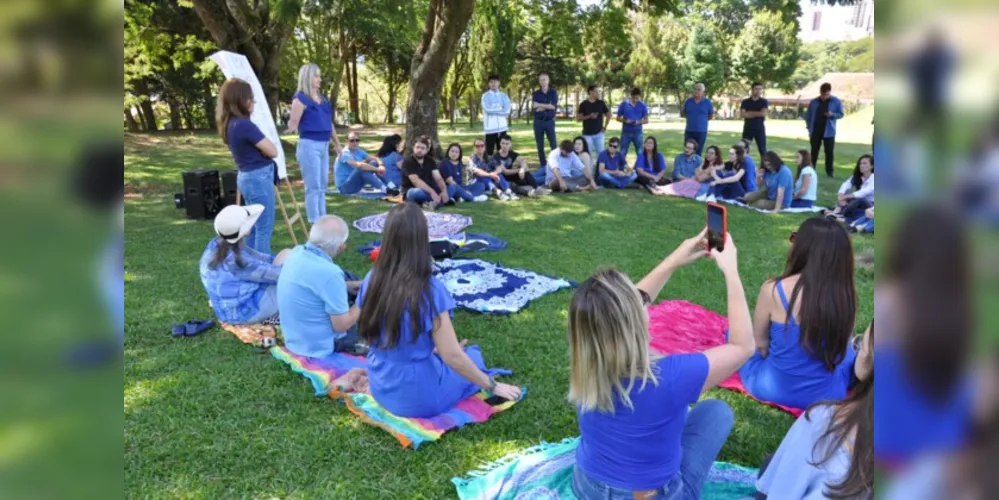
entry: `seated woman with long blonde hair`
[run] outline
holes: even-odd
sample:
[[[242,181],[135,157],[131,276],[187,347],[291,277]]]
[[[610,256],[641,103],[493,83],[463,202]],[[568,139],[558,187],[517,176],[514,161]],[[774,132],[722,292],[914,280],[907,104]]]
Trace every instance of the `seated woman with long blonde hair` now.
[[[572,298],[569,311],[570,375],[569,400],[577,406],[581,439],[576,455],[573,490],[580,499],[698,499],[711,466],[733,427],[733,411],[721,400],[708,400],[695,405],[702,393],[731,376],[755,350],[750,313],[738,271],[737,250],[730,235],[723,251],[712,250],[710,255],[726,279],[730,328],[729,343],[700,353],[664,355],[651,351],[647,308],[662,289],[674,271],[709,255],[704,249],[706,231],[686,241],[636,285],[616,269],[600,271],[581,285]]]

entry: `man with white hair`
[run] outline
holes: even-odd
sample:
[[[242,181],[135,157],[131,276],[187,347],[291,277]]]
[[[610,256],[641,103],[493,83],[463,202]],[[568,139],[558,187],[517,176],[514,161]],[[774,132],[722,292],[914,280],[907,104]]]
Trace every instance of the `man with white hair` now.
[[[706,89],[703,83],[697,83],[694,87],[693,96],[686,100],[681,109],[681,117],[686,118],[686,124],[684,140],[694,139],[697,143],[696,155],[701,156],[703,153],[704,145],[707,140],[709,120],[713,119],[715,115],[715,111],[712,102],[704,96]]]
[[[356,306],[350,307],[348,297],[348,290],[357,291],[361,283],[355,281],[347,282],[345,272],[332,260],[345,249],[349,231],[348,225],[340,217],[328,215],[320,218],[312,228],[307,243],[294,248],[285,260],[277,285],[277,298],[282,330],[286,347],[297,355],[319,359],[327,358],[335,352],[352,351],[357,343],[356,325],[360,311]]]

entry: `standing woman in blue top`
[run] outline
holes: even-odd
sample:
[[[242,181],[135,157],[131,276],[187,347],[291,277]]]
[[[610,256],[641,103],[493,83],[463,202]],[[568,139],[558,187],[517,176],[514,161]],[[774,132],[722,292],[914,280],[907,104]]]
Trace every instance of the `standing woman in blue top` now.
[[[433,263],[429,256],[428,224],[420,206],[405,202],[391,209],[386,221],[380,255],[373,268],[363,280],[357,301],[360,308],[359,335],[371,347],[367,358],[370,392],[377,402],[394,415],[409,418],[427,418],[439,415],[455,407],[457,403],[483,390],[505,399],[516,400],[522,395],[519,387],[497,382],[486,368],[482,354],[476,346],[466,347],[458,341],[451,319],[456,304],[445,286],[432,275]]]
[[[719,400],[698,401],[701,395],[732,375],[753,353],[754,347],[750,314],[738,269],[737,250],[730,234],[723,251],[713,250],[710,255],[725,276],[730,330],[729,343],[700,353],[664,355],[650,350],[648,308],[674,272],[705,257],[706,232],[685,241],[637,285],[617,270],[601,270],[581,285],[572,298],[569,311],[570,377],[569,400],[576,406],[581,437],[576,453],[573,490],[579,499],[624,500],[660,498],[698,500],[709,471],[735,423],[731,407]]]
[[[710,184],[712,189],[707,195],[726,200],[736,200],[745,196],[747,192],[748,176],[756,174],[747,171],[746,164],[745,148],[737,143],[731,147],[728,154],[729,160],[724,164],[724,168],[715,168],[712,175],[714,179]]]
[[[811,155],[807,150],[798,150],[796,159],[797,165],[797,174],[794,189],[794,194],[791,206],[793,208],[811,208],[817,199],[818,181],[818,175],[812,164]]]
[[[696,152],[699,157],[702,153],[706,142],[708,133],[708,121],[714,118],[715,112],[712,102],[704,96],[706,89],[703,83],[697,83],[694,87],[693,92],[693,96],[686,100],[681,109],[681,117],[686,118],[686,124],[684,140],[693,139],[698,142]]]
[[[635,164],[635,172],[638,176],[636,182],[643,186],[650,194],[658,194],[658,187],[668,185],[672,182],[666,176],[666,161],[663,155],[658,152],[658,143],[655,137],[651,136],[645,139],[643,148],[639,153],[638,157]]]
[[[250,119],[251,114],[255,103],[251,86],[243,80],[229,78],[221,87],[217,100],[216,120],[222,140],[228,145],[238,169],[237,184],[239,190],[247,205],[263,205],[263,210],[253,227],[253,231],[246,239],[246,243],[249,248],[268,255],[272,252],[270,244],[273,231],[275,212],[275,193],[274,184],[276,173],[276,166],[273,160],[278,154],[276,147]]]
[[[627,157],[630,148],[633,144],[637,154],[641,154],[643,139],[643,125],[648,123],[649,112],[645,103],[641,100],[642,92],[640,88],[636,87],[631,90],[630,99],[622,102],[617,109],[617,121],[622,123],[622,132],[621,141],[623,149],[622,154]]]
[[[824,147],[826,164],[825,166],[828,177],[834,178],[834,154],[837,120],[843,118],[844,113],[841,101],[831,94],[832,86],[828,83],[823,83],[820,88],[820,96],[811,101],[805,114],[806,126],[808,130],[811,144],[811,152],[813,160],[818,161],[819,149]]]
[[[305,186],[305,201],[307,217],[311,224],[327,213],[326,206],[326,193],[328,188],[330,167],[329,144],[332,137],[338,157],[342,154],[342,148],[333,126],[333,109],[331,104],[321,92],[321,75],[319,67],[311,63],[301,67],[298,79],[298,90],[292,103],[291,114],[286,133],[299,132],[299,141],[296,152],[296,157],[302,170],[303,182]]]
[[[557,144],[555,124],[555,119],[558,101],[558,92],[549,86],[550,80],[548,73],[542,72],[539,76],[539,82],[540,88],[534,92],[532,97],[534,113],[533,114],[534,134],[540,165],[544,166],[547,161],[547,152],[555,149]],[[549,146],[545,150],[545,136]]]
[[[757,352],[739,371],[747,391],[757,399],[795,408],[804,409],[819,401],[845,399],[850,385],[856,354],[852,345],[857,307],[857,298],[854,283],[854,257],[850,236],[840,224],[818,216],[805,221],[792,236],[793,241],[784,271],[778,278],[766,281],[760,291],[754,317],[754,327]]]
[[[380,160],[385,169],[386,174],[382,177],[396,186],[402,186],[402,164],[404,160],[403,153],[405,145],[400,134],[394,134],[384,138],[383,143],[376,155]]]
[[[764,186],[759,190],[749,194],[745,197],[745,203],[753,207],[764,210],[771,210],[774,214],[785,208],[789,208],[792,202],[794,189],[794,178],[791,171],[774,151],[768,151],[763,157],[763,172]]]

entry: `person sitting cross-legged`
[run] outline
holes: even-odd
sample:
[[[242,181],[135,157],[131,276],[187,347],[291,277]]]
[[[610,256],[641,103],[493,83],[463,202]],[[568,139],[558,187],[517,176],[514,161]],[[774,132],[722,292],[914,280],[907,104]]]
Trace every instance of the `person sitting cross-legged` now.
[[[748,392],[757,399],[795,408],[806,408],[819,401],[840,400],[846,397],[852,378],[856,353],[851,343],[857,311],[857,297],[854,282],[854,253],[848,233],[840,224],[823,217],[815,217],[805,221],[795,233],[785,269],[779,277],[765,282],[760,291],[754,317],[757,352],[739,371]]]
[[[214,223],[216,235],[208,244],[199,260],[199,270],[202,283],[209,297],[210,303],[219,321],[235,325],[254,324],[274,316],[279,311],[276,287],[288,250],[283,250],[276,256],[267,255],[249,248],[245,241],[264,209],[263,205],[230,205],[219,212]]]
[[[719,199],[730,200],[736,200],[745,196],[748,190],[750,176],[755,176],[755,173],[747,169],[745,151],[741,144],[734,144],[729,151],[729,161],[724,164],[724,168],[715,169],[713,175],[714,179],[711,183],[711,190],[707,197],[714,196]]]
[[[763,185],[760,190],[745,195],[745,203],[753,207],[778,213],[784,208],[790,208],[794,191],[794,178],[791,171],[774,151],[768,151],[763,157]]]
[[[405,176],[403,180],[403,189],[406,201],[419,204],[428,209],[434,209],[451,201],[447,186],[434,160],[428,155],[431,148],[431,139],[426,136],[420,136],[413,145],[413,155],[405,160],[403,164],[403,172]]]
[[[473,143],[474,150],[472,155],[469,159],[469,166],[476,183],[483,187],[482,192],[492,192],[496,197],[502,201],[508,201],[517,199],[517,197],[512,191],[509,183],[504,176],[498,172],[497,164],[492,163],[485,156],[486,145],[484,140],[480,138],[476,138]]]
[[[359,147],[359,138],[356,132],[349,132],[348,137],[348,146],[337,160],[335,168],[335,180],[338,190],[343,194],[355,194],[359,192],[367,185],[377,190],[384,192],[397,189],[397,186],[386,178],[387,171],[385,167],[381,165],[381,159],[376,156],[372,156]]]
[[[515,401],[521,397],[521,388],[498,382],[487,373],[483,357],[477,346],[466,347],[458,341],[451,317],[456,306],[454,299],[444,285],[434,277],[426,218],[419,208],[409,203],[392,207],[386,220],[380,254],[373,268],[363,280],[357,302],[361,309],[360,336],[371,347],[368,356],[368,378],[371,396],[393,415],[410,418],[430,418],[446,412],[463,400],[483,390],[502,398]]]
[[[355,326],[358,320],[359,308],[349,306],[348,292],[358,290],[359,283],[347,281],[345,272],[333,260],[344,250],[349,233],[348,225],[340,217],[328,215],[321,218],[312,226],[307,243],[294,248],[286,259],[277,286],[277,301],[280,311],[280,325],[287,349],[297,355],[323,360],[337,352],[352,351],[357,343],[357,332]]]
[[[609,188],[623,189],[634,183],[637,178],[637,174],[634,171],[627,163],[625,156],[621,151],[621,144],[619,138],[615,137],[610,139],[607,149],[598,154],[597,165],[598,177],[597,181],[599,184]]]
[[[512,138],[504,133],[499,138],[500,149],[490,160],[493,170],[503,176],[506,180],[518,193],[533,197],[550,194],[551,190],[539,185],[537,180],[528,169],[526,158],[512,150]],[[516,196],[510,196],[510,199],[516,199]]]
[[[676,183],[688,179],[694,179],[696,171],[702,164],[701,156],[696,151],[701,147],[694,138],[688,138],[685,142],[683,153],[675,157],[672,178],[672,182]]]
[[[827,215],[850,223],[863,216],[866,210],[874,205],[875,195],[874,172],[874,156],[866,154],[858,159],[852,176],[843,183],[839,189],[837,207]]]
[[[550,190],[558,192],[570,192],[592,190],[596,190],[596,185],[589,171],[573,150],[573,141],[563,140],[557,149],[553,150],[549,155],[546,167],[546,177]]]
[[[720,149],[712,144],[705,149],[703,163],[695,169],[693,177],[677,181],[662,189],[664,193],[693,199],[704,202],[713,202],[717,201],[714,196],[711,184],[715,180],[716,171],[723,169],[722,159]],[[692,147],[689,142],[687,148]]]
[[[489,200],[483,193],[484,185],[477,183],[472,183],[467,186],[464,185],[464,177],[463,152],[459,143],[452,143],[448,147],[445,157],[441,162],[439,168],[442,177],[447,185],[449,197],[455,202],[484,202]]]
[[[404,160],[403,152],[406,144],[400,134],[394,134],[384,138],[382,145],[377,153],[377,156],[385,168],[386,172],[382,178],[396,186],[402,186],[402,172],[401,167]]]
[[[645,137],[643,150],[640,151],[635,165],[635,170],[638,175],[637,182],[643,186],[648,191],[653,194],[658,194],[658,186],[665,186],[671,183],[670,179],[666,178],[666,162],[664,157],[658,150],[658,143],[655,137]]]
[[[709,254],[723,274],[727,292],[728,318],[731,329],[729,343],[701,352],[665,355],[650,348],[648,307],[676,270],[704,259],[707,231],[685,241],[636,285],[618,270],[601,270],[584,282],[574,294],[569,306],[568,321],[570,356],[569,400],[576,408],[580,433],[572,489],[578,499],[698,499],[713,463],[735,424],[733,411],[724,401],[713,399],[699,401],[702,395],[735,373],[754,351],[751,317],[739,273],[736,244],[729,235],[723,250]]]

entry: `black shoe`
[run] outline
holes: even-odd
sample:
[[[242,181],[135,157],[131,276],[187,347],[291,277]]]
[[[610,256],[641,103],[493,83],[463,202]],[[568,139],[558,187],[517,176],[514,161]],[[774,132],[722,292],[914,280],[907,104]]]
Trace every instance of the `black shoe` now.
[[[827,176],[831,179],[834,179],[835,177],[835,176],[833,172],[827,172]]]
[[[387,196],[392,197],[398,196],[401,194],[399,190],[393,189],[389,189],[385,192]]]

